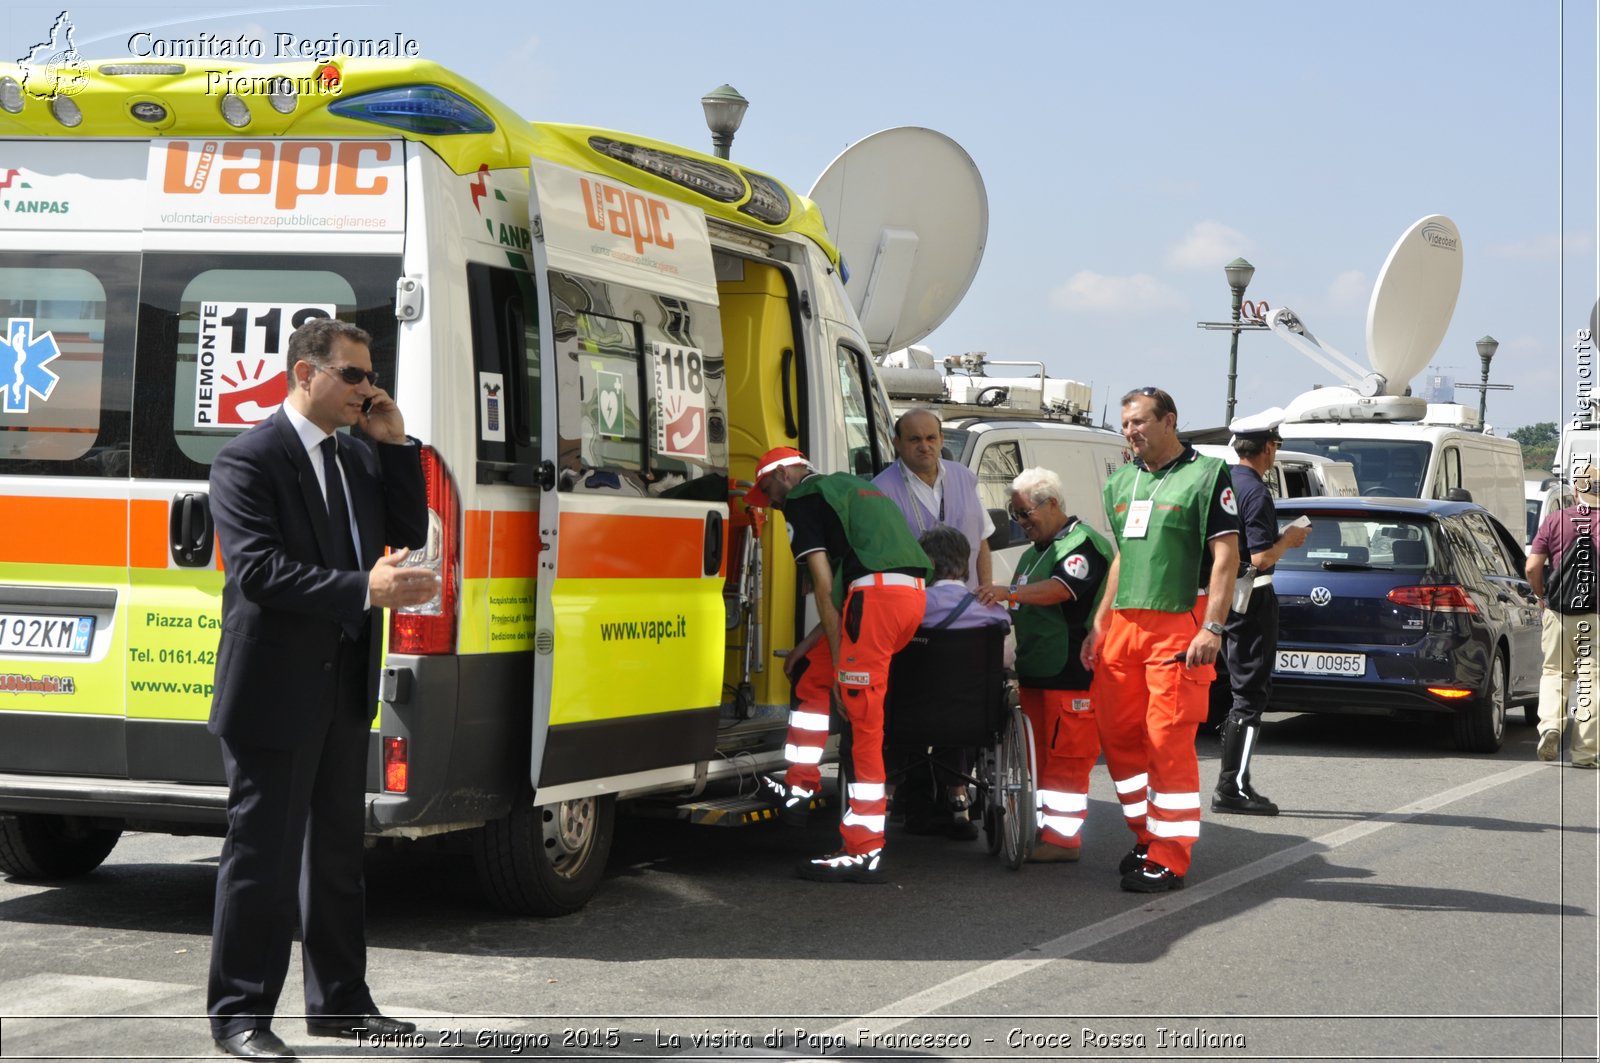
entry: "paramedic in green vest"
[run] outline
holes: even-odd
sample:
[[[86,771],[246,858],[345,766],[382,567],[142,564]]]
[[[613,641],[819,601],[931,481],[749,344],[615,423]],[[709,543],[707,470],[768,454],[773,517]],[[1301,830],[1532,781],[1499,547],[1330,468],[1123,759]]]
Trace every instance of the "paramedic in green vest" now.
[[[757,463],[754,486],[745,496],[746,505],[775,508],[783,512],[794,556],[810,576],[820,623],[789,654],[784,668],[794,683],[798,706],[791,716],[785,752],[790,765],[783,781],[764,779],[769,801],[782,810],[803,809],[820,789],[820,763],[827,738],[831,696],[836,689],[852,736],[852,771],[841,829],[842,851],[802,863],[797,870],[801,877],[818,881],[883,882],[882,853],[887,804],[882,725],[891,656],[910,641],[924,613],[924,582],[932,568],[895,503],[867,481],[845,473],[819,474],[798,450],[782,447],[769,450]]]
[[[1083,663],[1094,671],[1091,693],[1108,768],[1137,845],[1121,861],[1122,889],[1151,893],[1182,888],[1200,826],[1200,786],[1194,737],[1205,718],[1238,567],[1240,527],[1230,474],[1222,460],[1202,456],[1177,438],[1177,410],[1169,393],[1149,386],[1128,393],[1121,400],[1122,430],[1137,459],[1114,473],[1103,490],[1104,509],[1118,548],[1092,629],[1084,643]]]
[[[1016,661],[1021,707],[1032,726],[1037,762],[1034,767],[1038,834],[1029,860],[1036,862],[1077,861],[1081,852],[1081,830],[1087,813],[1090,772],[1100,752],[1100,741],[1090,696],[1090,673],[1079,656],[1114,554],[1108,540],[1066,509],[1061,481],[1055,471],[1030,467],[1013,479],[1010,513],[1033,546],[1019,557],[1011,586],[989,585],[979,591],[981,601],[1008,603],[1015,609]]]

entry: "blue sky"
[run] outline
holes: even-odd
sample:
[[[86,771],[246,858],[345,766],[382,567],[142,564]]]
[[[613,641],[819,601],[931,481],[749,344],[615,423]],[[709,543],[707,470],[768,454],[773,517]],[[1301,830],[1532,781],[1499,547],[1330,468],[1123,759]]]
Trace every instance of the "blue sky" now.
[[[1390,246],[1410,223],[1432,212],[1450,215],[1461,231],[1466,269],[1453,322],[1431,365],[1468,383],[1480,379],[1474,340],[1487,333],[1501,340],[1490,380],[1516,389],[1489,394],[1490,421],[1502,429],[1569,416],[1577,386],[1571,345],[1596,299],[1596,6],[1593,0],[1349,0],[1343,4],[1231,3],[864,3],[748,4],[719,8],[639,3],[402,3],[280,6],[253,4],[69,6],[80,52],[91,58],[127,54],[131,34],[190,39],[201,33],[303,36],[404,34],[530,118],[608,126],[702,148],[709,146],[698,97],[726,81],[752,101],[732,154],[804,191],[842,149],[874,131],[903,124],[932,127],[956,139],[976,161],[988,190],[990,218],[986,256],[966,299],[925,342],[940,356],[984,349],[995,359],[1043,360],[1052,374],[1093,383],[1097,408],[1133,386],[1162,384],[1176,395],[1183,423],[1196,427],[1222,420],[1229,334],[1194,327],[1229,315],[1222,264],[1241,254],[1258,268],[1247,297],[1294,308],[1323,341],[1364,362],[1366,301]],[[1240,340],[1239,412],[1282,403],[1329,375],[1270,334],[1245,334]],[[0,16],[4,54],[12,59],[45,35],[62,6],[19,3]]]

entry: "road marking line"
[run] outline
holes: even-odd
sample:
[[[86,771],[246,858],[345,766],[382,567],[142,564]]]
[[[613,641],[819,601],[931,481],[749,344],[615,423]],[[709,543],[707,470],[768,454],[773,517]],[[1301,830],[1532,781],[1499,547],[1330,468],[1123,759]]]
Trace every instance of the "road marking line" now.
[[[0,981],[0,1017],[5,1019],[6,1035],[13,1038],[79,1022],[82,1016],[105,1017],[175,995],[200,993],[194,985],[145,980],[61,974],[37,974],[9,981]]]
[[[1193,887],[1141,901],[1141,906],[947,980],[860,1017],[875,1020],[870,1026],[875,1034],[891,1030],[913,1020],[926,1017],[961,1000],[1027,974],[1055,960],[1062,959],[1206,901],[1316,855],[1322,854],[1455,802],[1545,769],[1548,764],[1523,764],[1380,814],[1210,878]],[[828,1036],[853,1035],[860,1027],[860,1019],[850,1019],[824,1032]]]

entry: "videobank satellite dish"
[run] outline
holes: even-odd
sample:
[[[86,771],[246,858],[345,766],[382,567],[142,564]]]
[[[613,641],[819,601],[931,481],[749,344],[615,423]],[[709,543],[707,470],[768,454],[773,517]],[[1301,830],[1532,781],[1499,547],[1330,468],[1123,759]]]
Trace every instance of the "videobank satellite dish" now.
[[[968,291],[982,257],[988,224],[987,196],[980,173],[970,156],[951,138],[927,128],[897,127],[872,134],[846,149],[825,169],[808,194],[818,205],[850,273],[844,287],[875,353],[916,344],[945,320]]]
[[[1366,337],[1371,368],[1387,380],[1385,394],[1401,395],[1412,379],[1424,369],[1440,345],[1449,326],[1460,290],[1463,262],[1460,235],[1450,218],[1437,214],[1424,217],[1409,227],[1392,248],[1377,280],[1369,306]]]

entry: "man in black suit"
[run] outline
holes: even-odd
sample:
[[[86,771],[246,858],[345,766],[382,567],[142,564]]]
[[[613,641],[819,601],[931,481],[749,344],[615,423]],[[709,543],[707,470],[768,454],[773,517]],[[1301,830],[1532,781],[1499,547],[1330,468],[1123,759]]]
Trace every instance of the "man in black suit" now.
[[[371,373],[370,335],[350,323],[320,318],[296,330],[288,343],[289,395],[277,413],[224,446],[210,468],[210,499],[226,572],[210,731],[219,736],[229,788],[228,828],[218,872],[207,1011],[218,1050],[237,1057],[272,1060],[297,1058],[269,1028],[286,975],[297,918],[301,932],[308,1033],[373,1039],[412,1032],[416,1026],[380,1015],[365,980],[363,845],[367,748],[377,700],[378,609],[425,604],[439,589],[434,573],[398,564],[427,538],[427,507],[418,447],[406,437],[401,411]],[[358,424],[375,446],[335,431]],[[380,557],[386,544],[405,548]]]

